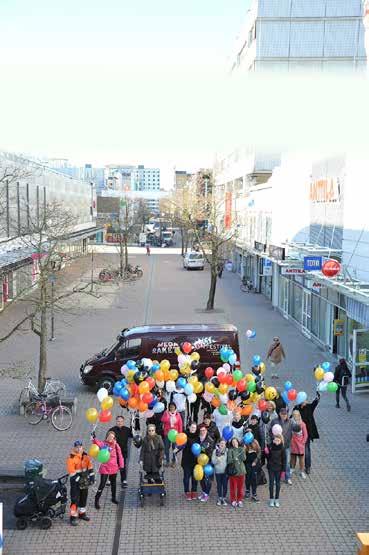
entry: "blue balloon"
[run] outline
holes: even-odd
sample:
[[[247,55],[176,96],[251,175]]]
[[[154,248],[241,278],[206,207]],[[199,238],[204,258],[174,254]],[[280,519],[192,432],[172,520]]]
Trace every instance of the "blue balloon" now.
[[[330,371],[331,365],[328,361],[326,361],[321,364],[321,368],[326,372]]]
[[[119,394],[122,399],[126,401],[130,398],[130,393],[126,388],[122,388]]]
[[[289,391],[293,387],[291,382],[290,381],[286,381],[284,385],[285,391]]]
[[[193,386],[189,383],[187,383],[184,388],[184,393],[189,396],[190,395],[193,393]]]
[[[124,379],[119,380],[121,381],[116,383],[120,383],[122,387],[126,386],[128,382],[127,381],[127,380],[123,378]]]
[[[234,433],[232,427],[230,426],[226,426],[223,428],[222,435],[224,440],[226,441],[230,441],[232,438]]]
[[[156,406],[154,405],[158,403],[158,400],[156,396],[155,395],[151,403],[149,403],[148,407],[150,410],[154,408],[152,407]]]
[[[136,365],[135,361],[131,360],[128,360],[126,364],[127,368],[130,370],[136,369]]]
[[[296,404],[298,405],[306,401],[307,399],[307,394],[303,391],[302,391],[298,393],[296,399]]]
[[[177,379],[176,385],[178,389],[184,389],[187,383],[185,378],[181,377]]]
[[[160,402],[156,402],[152,410],[156,414],[162,413],[164,411],[165,407],[164,403]]]
[[[113,388],[113,394],[116,396],[118,396],[120,392],[123,387],[121,383],[119,381],[117,382],[116,382]]]
[[[204,471],[205,476],[209,476],[213,475],[214,471],[213,466],[210,464],[206,464],[203,469]]]
[[[197,457],[198,456],[201,454],[201,448],[200,444],[196,443],[194,443],[191,448],[192,454]]]
[[[228,362],[229,358],[230,357],[232,353],[231,350],[226,347],[222,347],[220,350],[220,357],[223,362]]]
[[[319,384],[318,388],[319,392],[325,392],[327,391],[328,383],[323,381],[322,380]]]
[[[229,356],[228,361],[228,363],[231,365],[235,365],[237,360],[237,356],[233,353]]]
[[[261,362],[261,357],[258,355],[254,355],[252,360],[253,366],[258,366]]]
[[[288,405],[289,401],[287,391],[283,391],[281,395],[282,398],[284,402]]]
[[[247,445],[252,443],[254,439],[254,435],[250,432],[248,432],[244,435],[243,440],[244,444]]]
[[[154,363],[151,368],[151,372],[153,373],[160,369],[160,364],[156,363]]]

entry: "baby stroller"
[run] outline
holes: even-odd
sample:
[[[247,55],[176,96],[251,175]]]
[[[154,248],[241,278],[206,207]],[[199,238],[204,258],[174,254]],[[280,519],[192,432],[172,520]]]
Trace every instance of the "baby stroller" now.
[[[140,469],[140,477],[138,493],[139,501],[141,507],[144,507],[145,501],[145,497],[149,496],[150,498],[153,494],[160,496],[160,506],[163,506],[165,502],[166,492],[165,484],[164,479],[164,472],[159,472],[160,480],[147,479],[144,471]]]
[[[25,530],[30,522],[38,522],[40,526],[43,530],[49,529],[52,524],[52,519],[58,516],[62,519],[66,511],[67,501],[67,490],[66,485],[68,478],[67,474],[56,480],[48,480],[42,477],[42,463],[36,460],[26,461],[26,468],[25,473],[26,477],[25,490],[25,495],[17,499],[14,509],[14,514],[17,518],[16,525],[18,530]]]

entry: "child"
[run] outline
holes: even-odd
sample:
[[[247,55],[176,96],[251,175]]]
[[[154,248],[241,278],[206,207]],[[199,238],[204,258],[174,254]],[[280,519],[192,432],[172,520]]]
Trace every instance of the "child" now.
[[[259,502],[257,495],[257,474],[259,465],[260,447],[259,443],[254,439],[251,444],[245,445],[246,459],[246,492],[245,497],[250,499],[250,487],[252,490],[252,501]]]
[[[270,446],[265,448],[265,452],[268,462],[267,464],[269,476],[269,490],[270,496],[269,507],[280,507],[279,497],[280,489],[281,473],[285,473],[286,469],[286,456],[283,441],[283,436],[279,435],[275,435]],[[274,491],[274,483],[275,485],[275,494]]]
[[[297,459],[299,459],[300,474],[301,478],[306,479],[306,473],[304,472],[305,458],[305,445],[308,437],[306,425],[303,421],[300,413],[298,410],[294,410],[292,414],[292,434],[290,447],[291,451],[291,472],[293,472],[296,465]]]
[[[219,506],[226,506],[227,504],[226,498],[227,492],[228,481],[228,477],[226,473],[228,451],[225,440],[221,440],[217,445],[215,450],[212,455],[212,462],[214,466],[215,475],[217,486],[218,499],[217,504]]]
[[[229,474],[230,488],[230,497],[233,508],[244,506],[242,500],[244,497],[244,485],[246,469],[244,464],[246,457],[244,448],[240,444],[237,438],[232,438],[231,442],[231,446],[228,451],[227,458],[228,470],[231,464],[235,473]]]

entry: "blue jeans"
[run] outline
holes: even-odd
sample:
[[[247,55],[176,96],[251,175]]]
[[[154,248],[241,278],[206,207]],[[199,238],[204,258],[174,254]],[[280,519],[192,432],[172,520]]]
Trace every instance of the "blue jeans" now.
[[[280,487],[280,471],[276,471],[268,470],[269,476],[269,489],[270,499],[279,499]],[[274,483],[275,485],[275,495],[274,492]]]
[[[223,473],[219,474],[215,474],[217,486],[217,491],[219,499],[220,498],[225,498],[227,494],[228,482],[228,478],[227,474]]]
[[[197,490],[197,481],[194,479],[193,474],[193,469],[188,467],[184,467],[183,470],[183,479],[184,491],[185,493],[192,492],[196,492]],[[190,480],[191,482],[191,490],[190,489]]]
[[[285,448],[286,460],[286,468],[285,481],[291,479],[291,472],[290,461],[291,455],[290,446],[289,448]]]
[[[311,466],[311,445],[310,438],[308,438],[305,445],[305,468],[308,472],[310,470]]]
[[[170,440],[166,437],[164,437],[164,447],[166,462],[169,463],[170,457],[170,449],[172,446],[172,461],[175,462],[175,456],[173,452],[174,447],[175,449],[175,444],[169,441]]]

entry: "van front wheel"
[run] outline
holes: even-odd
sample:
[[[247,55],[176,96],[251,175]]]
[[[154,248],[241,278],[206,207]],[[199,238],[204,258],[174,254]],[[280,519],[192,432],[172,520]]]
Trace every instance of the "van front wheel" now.
[[[100,378],[100,379],[97,383],[97,390],[101,389],[99,388],[103,388],[107,389],[108,393],[110,394],[112,393],[115,382],[115,381],[112,377],[108,376],[104,376]]]

